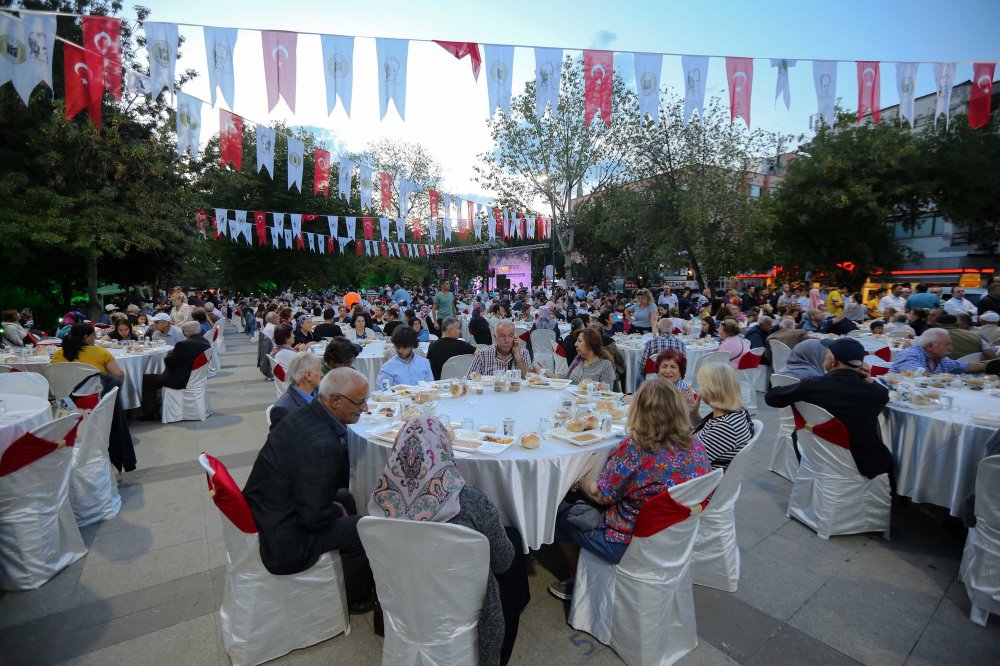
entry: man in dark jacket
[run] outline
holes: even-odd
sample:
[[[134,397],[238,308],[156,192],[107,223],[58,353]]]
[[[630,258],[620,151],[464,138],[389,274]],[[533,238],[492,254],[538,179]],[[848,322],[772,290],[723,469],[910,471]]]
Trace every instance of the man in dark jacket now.
[[[798,402],[807,402],[827,410],[846,427],[850,442],[850,451],[860,473],[870,479],[893,470],[892,455],[881,439],[878,417],[882,409],[889,401],[888,392],[884,386],[871,380],[863,366],[866,352],[858,341],[848,338],[821,341],[829,349],[824,366],[827,372],[824,376],[805,380],[797,384],[771,388],[765,395],[765,402],[772,407],[786,407]]]
[[[184,323],[180,328],[185,338],[177,343],[164,359],[165,370],[158,375],[143,375],[142,414],[141,420],[160,421],[158,390],[162,388],[181,390],[186,387],[194,364],[197,358],[211,348],[211,343],[203,335],[199,323],[193,320]]]
[[[461,339],[461,325],[458,319],[451,317],[446,317],[442,322],[440,339],[431,343],[428,349],[427,356],[435,380],[441,379],[441,372],[446,361],[452,357],[475,353],[476,347]]]
[[[321,368],[322,360],[318,355],[310,352],[300,352],[295,354],[288,366],[289,387],[281,397],[270,408],[269,414],[270,428],[272,432],[282,418],[301,407],[311,404],[315,398],[315,393],[323,377],[323,373]]]
[[[760,348],[768,349],[767,340],[770,334],[775,321],[766,315],[761,315],[756,323],[748,327],[743,336],[749,341],[751,349]]]
[[[347,490],[349,471],[347,447],[347,425],[357,422],[366,407],[369,391],[367,379],[353,368],[336,368],[327,373],[321,382],[318,396],[309,404],[287,414],[270,433],[253,466],[244,493],[259,529],[261,559],[267,570],[276,575],[288,575],[308,570],[324,552],[339,551],[343,567],[349,610],[353,613],[364,613],[371,609],[372,574],[357,529],[358,517],[354,499]]]

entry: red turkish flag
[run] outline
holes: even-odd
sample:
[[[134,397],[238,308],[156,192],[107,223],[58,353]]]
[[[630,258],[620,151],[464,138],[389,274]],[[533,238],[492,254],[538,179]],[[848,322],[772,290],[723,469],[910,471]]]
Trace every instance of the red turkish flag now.
[[[500,208],[495,208],[496,230],[496,236],[503,238],[504,229],[502,211]]]
[[[858,85],[858,112],[857,119],[859,124],[866,112],[871,112],[872,118],[877,125],[880,121],[880,79],[879,62],[873,61],[856,61]]]
[[[361,257],[364,251],[363,241],[358,240],[355,241],[356,255]]]
[[[94,81],[89,67],[86,62],[86,55],[83,49],[75,45],[64,42],[64,71],[66,106],[66,119],[72,118],[84,108],[88,109],[92,121],[96,127],[100,128],[101,124],[102,98],[103,91]]]
[[[262,211],[256,211],[254,214],[255,229],[258,241],[258,245],[262,247],[266,245],[266,238],[267,234],[266,223],[266,213]]]
[[[421,257],[426,257],[426,246],[422,244],[418,246],[419,250],[419,253]]]
[[[585,97],[585,124],[589,127],[598,110],[607,127],[611,125],[611,103],[613,87],[613,52],[600,50],[584,50]]]
[[[314,154],[314,197],[321,189],[326,197],[328,197],[331,166],[330,161],[330,154],[328,151],[316,148]]]
[[[206,210],[202,207],[195,215],[196,226],[200,231],[204,232],[204,224],[208,217]]]
[[[436,190],[428,190],[429,201],[430,209],[430,217],[435,219],[438,218],[438,207],[439,195]]]
[[[968,118],[971,127],[978,128],[986,124],[989,120],[992,92],[992,83],[995,72],[995,63],[973,63],[973,70],[972,87],[970,93]]]
[[[102,16],[85,15],[82,19],[83,46],[86,52],[86,63],[91,73],[93,83],[100,96],[106,88],[116,100],[120,100],[122,95],[121,38],[121,19]]]
[[[414,219],[412,222],[412,227],[414,238],[420,241],[422,228],[422,223],[420,219]]]
[[[213,239],[217,241],[220,236],[219,226],[220,222],[218,218],[213,216],[212,219]]]
[[[523,213],[519,213],[518,216],[520,221],[519,228],[519,237],[523,240],[526,236],[526,222],[525,217]]]
[[[462,212],[459,208],[458,213],[458,227],[459,235],[461,240],[466,240],[467,236],[467,225],[465,220],[462,216]]]
[[[454,42],[433,40],[438,44],[455,57],[459,59],[469,56],[471,60],[472,68],[475,80],[478,80],[482,62],[478,44],[474,42]]]
[[[220,108],[220,168],[225,168],[227,162],[231,162],[235,170],[239,172],[242,170],[243,136],[243,119],[239,116]]]
[[[408,245],[409,244],[404,243],[400,245],[403,257],[407,257],[409,256]]]
[[[335,251],[336,240],[335,240],[334,236],[327,236],[327,254],[333,254]]]
[[[295,108],[296,80],[296,61],[297,33],[281,31],[263,31],[261,35],[262,42],[266,89],[269,113],[278,103],[279,95],[284,98],[289,108],[294,112]]]
[[[382,211],[384,212],[388,211],[391,206],[391,197],[392,175],[386,172],[382,172],[380,176],[380,186],[382,205]]]
[[[380,242],[380,252],[381,256],[385,257],[388,256],[388,251],[387,246],[385,242]]]
[[[363,219],[363,234],[365,240],[373,240],[373,232],[374,218],[367,217]]]
[[[303,233],[300,231],[299,235],[296,238],[296,250],[305,250],[305,245]]]
[[[753,73],[753,58],[746,58],[726,57],[726,66],[729,89],[731,116],[731,123],[738,117],[742,117],[749,129],[750,123],[750,116]]]

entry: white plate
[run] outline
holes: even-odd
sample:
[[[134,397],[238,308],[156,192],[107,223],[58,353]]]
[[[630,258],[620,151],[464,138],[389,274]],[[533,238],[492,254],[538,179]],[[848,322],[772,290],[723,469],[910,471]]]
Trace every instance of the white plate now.
[[[395,443],[396,436],[399,430],[405,423],[401,421],[395,421],[390,423],[373,429],[368,432],[368,436],[379,441],[391,444]]]
[[[452,448],[458,451],[480,453],[486,455],[497,455],[505,450],[514,443],[515,438],[509,437],[511,441],[507,443],[491,442],[484,439],[489,436],[502,437],[501,435],[496,435],[466,430],[457,430],[452,444]]]
[[[549,431],[548,435],[557,439],[568,442],[577,446],[584,446],[597,443],[624,434],[624,429],[619,426],[613,426],[611,432],[607,433],[603,433],[598,430],[592,430],[580,432],[572,432],[564,427],[556,428]]]
[[[399,416],[401,407],[400,402],[370,402],[369,404],[370,414],[362,414],[366,419],[377,420],[391,419]],[[379,414],[379,411],[387,408],[391,408],[393,412],[389,415]]]

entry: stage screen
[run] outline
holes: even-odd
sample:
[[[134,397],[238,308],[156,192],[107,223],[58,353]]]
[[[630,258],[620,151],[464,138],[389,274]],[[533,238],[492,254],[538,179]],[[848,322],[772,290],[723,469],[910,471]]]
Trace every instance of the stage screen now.
[[[510,287],[516,289],[522,287],[530,288],[532,283],[531,276],[531,249],[508,248],[489,251],[489,267],[490,271],[489,286],[490,290],[496,289],[496,276],[504,276],[508,278]]]

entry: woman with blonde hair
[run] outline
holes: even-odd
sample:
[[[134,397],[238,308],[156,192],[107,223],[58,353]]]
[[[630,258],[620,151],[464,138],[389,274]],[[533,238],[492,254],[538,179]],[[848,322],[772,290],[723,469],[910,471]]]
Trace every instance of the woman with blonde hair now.
[[[701,367],[697,373],[697,377],[700,393],[691,404],[690,419],[694,428],[693,433],[703,444],[713,467],[725,469],[737,454],[747,445],[754,435],[754,425],[742,401],[739,379],[735,371],[728,365],[720,363],[711,363]],[[702,400],[713,409],[710,414],[701,419],[698,409]]]
[[[637,333],[645,333],[652,332],[656,327],[657,322],[659,318],[657,305],[651,293],[648,289],[641,289],[636,292],[635,299],[636,306],[634,308],[633,327]]]
[[[691,434],[687,401],[682,393],[665,381],[643,382],[635,394],[627,422],[627,437],[613,449],[597,479],[581,478],[574,484],[567,502],[561,503],[556,524],[556,540],[568,543],[575,543],[613,564],[619,563],[631,539],[638,514],[645,502],[671,487],[710,472],[711,466],[703,445]],[[549,586],[549,592],[561,600],[572,596],[573,577]]]

